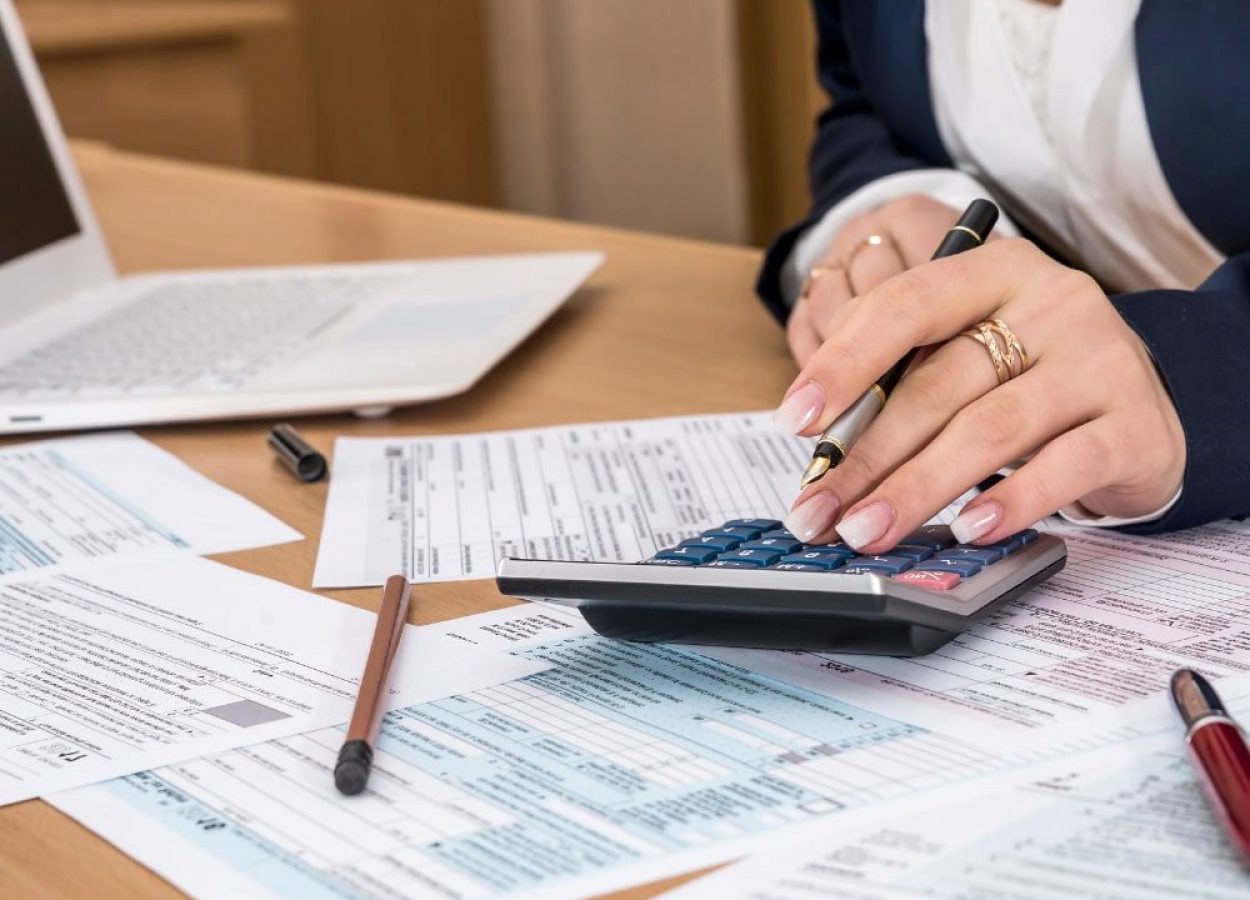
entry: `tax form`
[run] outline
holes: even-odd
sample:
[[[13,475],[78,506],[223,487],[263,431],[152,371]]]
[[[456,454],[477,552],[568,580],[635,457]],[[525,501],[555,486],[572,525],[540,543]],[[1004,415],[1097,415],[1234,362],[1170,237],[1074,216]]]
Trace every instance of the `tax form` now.
[[[249,501],[207,479],[165,451],[130,431],[12,445],[0,449],[0,574],[43,567],[65,561],[166,548],[209,554],[298,540],[303,536]]]
[[[1250,524],[1228,521],[1169,535],[1139,538],[1105,530],[1050,527],[1068,543],[1068,567],[1015,602],[997,610],[932,654],[914,658],[901,658],[703,648],[707,654],[946,734],[967,734],[979,729],[1028,734],[1043,726],[1075,723],[1163,690],[1173,670],[1188,665],[1218,679],[1250,671]]]
[[[551,667],[507,684],[403,708],[387,715],[366,795],[343,799],[332,790],[330,774],[343,732],[331,728],[168,767],[49,798],[56,806],[196,897],[393,898],[397,897],[580,896],[605,892],[736,858],[759,847],[794,843],[796,830],[865,805],[1020,766],[1044,752],[1001,754],[988,742],[966,743],[679,648],[608,641],[562,609],[527,604],[508,611],[517,618],[481,627],[467,622],[452,633],[469,645],[508,639],[519,656]],[[1097,739],[1078,735],[1050,753],[1086,745]]]
[[[368,612],[184,553],[168,551],[89,560],[0,577],[0,805],[58,790],[347,721],[376,618]],[[464,645],[440,625],[409,631],[402,645],[393,684],[393,702],[411,702],[510,680],[541,668],[542,664]]]
[[[812,441],[777,432],[767,412],[654,419],[436,437],[340,438],[336,443],[329,497],[313,586],[337,587],[381,584],[391,573],[404,572],[415,582],[494,577],[497,559],[510,555],[561,560],[638,561],[707,527],[737,517],[782,516],[796,493],[797,479],[810,457]]]
[[[800,843],[748,859],[664,895],[675,900],[811,900],[828,897],[861,900],[913,900],[919,898],[1009,897],[1013,900],[1051,900],[1056,897],[1097,897],[1106,900],[1164,900],[1243,900],[1250,895],[1250,876],[1206,802],[1193,766],[1185,755],[1183,729],[1174,713],[1168,720],[1140,728],[1147,736],[1121,744],[1043,764],[1024,773],[993,777],[928,795],[850,813],[837,821],[837,827],[816,826]],[[1250,682],[1241,677],[1220,688],[1234,713],[1250,717]]]

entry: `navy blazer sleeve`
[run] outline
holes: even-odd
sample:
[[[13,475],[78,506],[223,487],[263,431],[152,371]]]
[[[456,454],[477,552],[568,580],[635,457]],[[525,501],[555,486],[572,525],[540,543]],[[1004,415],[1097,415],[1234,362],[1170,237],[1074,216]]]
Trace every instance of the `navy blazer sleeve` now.
[[[1174,530],[1250,513],[1250,456],[1247,452],[1250,417],[1250,383],[1246,375],[1250,349],[1250,253],[1232,257],[1194,291],[1153,290],[1114,297],[1114,306],[1150,349],[1179,414],[1185,432],[1187,457],[1183,491],[1177,504],[1161,519],[1121,529],[1133,533],[1152,533]]]
[[[813,204],[806,220],[779,235],[768,249],[756,290],[775,317],[784,324],[790,309],[781,293],[779,273],[801,233],[841,200],[859,188],[879,178],[902,171],[930,167],[936,161],[922,158],[917,149],[901,147],[899,135],[880,117],[863,83],[845,35],[847,13],[873,15],[868,6],[855,7],[840,0],[813,0],[818,39],[818,63],[820,83],[831,98],[831,106],[818,118],[817,131],[809,156],[809,186]],[[922,44],[919,56],[905,40],[883,45],[876,49],[900,59],[923,61],[923,20],[906,24]],[[919,110],[927,117],[925,96]],[[932,150],[945,157],[940,145]],[[939,164],[950,165],[948,158]]]

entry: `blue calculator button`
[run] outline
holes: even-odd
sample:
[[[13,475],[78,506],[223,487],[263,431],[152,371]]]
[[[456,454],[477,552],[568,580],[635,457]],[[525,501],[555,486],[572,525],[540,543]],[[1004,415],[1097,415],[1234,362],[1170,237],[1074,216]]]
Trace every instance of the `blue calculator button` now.
[[[738,559],[717,559],[702,566],[702,568],[724,568],[747,569],[758,569],[762,568],[758,563],[750,561]]]
[[[840,554],[844,559],[849,559],[859,555],[858,551],[841,542],[826,544],[816,544],[808,545],[808,549],[823,551]]]
[[[984,546],[994,549],[1000,549],[1007,554],[1014,552],[1024,546],[1024,541],[1017,535],[1013,535],[1006,538]]]
[[[911,568],[913,564],[913,560],[904,557],[888,556],[861,556],[848,560],[846,572],[850,572],[851,570],[868,571],[892,575],[898,574]]]
[[[933,555],[933,549],[925,546],[901,544],[890,550],[888,555],[898,557],[902,557],[917,562],[927,559]]]
[[[683,559],[659,558],[654,558],[641,561],[641,564],[646,565],[674,566],[685,567],[695,566],[696,564],[693,560]]]
[[[742,544],[740,549],[770,549],[785,553],[789,553],[802,546],[800,542],[792,538],[770,538],[765,536],[758,539]]]
[[[1017,533],[1015,536],[1021,539],[1024,544],[1030,543],[1038,537],[1038,531],[1030,528]]]
[[[1001,548],[996,548],[991,546],[979,547],[961,545],[937,552],[936,557],[940,559],[972,559],[978,561],[982,566],[993,564],[1006,555],[1006,551]]]
[[[776,520],[761,518],[749,518],[747,519],[736,519],[725,522],[723,527],[740,527],[754,529],[760,531],[761,533],[780,528],[782,524],[780,521]]]
[[[783,561],[770,568],[774,571],[796,571],[819,572],[829,571],[829,569],[823,566],[794,562],[785,562]]]
[[[783,528],[766,531],[760,537],[765,539],[772,538],[784,538],[797,541],[798,539],[790,532]]]
[[[982,569],[982,564],[975,559],[961,558],[953,559],[931,559],[914,565],[913,571],[953,571],[965,578],[976,575]]]
[[[721,550],[713,547],[700,545],[682,546],[666,549],[656,554],[655,559],[682,559],[689,560],[696,564],[705,563],[717,557]]]
[[[713,548],[718,552],[724,552],[738,547],[741,541],[735,538],[719,536],[709,536],[705,535],[683,541],[679,546],[686,547],[702,546]]]
[[[757,566],[767,566],[774,562],[782,556],[781,551],[773,549],[738,549],[719,555],[720,560],[735,560],[752,563]]]
[[[736,526],[722,526],[704,531],[702,536],[725,537],[735,539],[740,542],[753,540],[760,536],[765,529]]]
[[[786,556],[781,559],[782,563],[794,564],[815,565],[827,570],[837,569],[843,565],[847,557],[837,552],[826,549],[806,549]]]
[[[909,534],[900,540],[899,544],[914,546],[925,546],[935,550],[941,550],[954,544],[955,540],[947,525],[926,525]]]

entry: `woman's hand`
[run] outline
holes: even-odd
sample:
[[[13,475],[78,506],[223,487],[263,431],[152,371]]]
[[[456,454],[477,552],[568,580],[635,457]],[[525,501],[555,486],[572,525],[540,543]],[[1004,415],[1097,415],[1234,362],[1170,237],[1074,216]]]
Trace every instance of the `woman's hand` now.
[[[959,212],[924,195],[915,194],[900,198],[853,219],[841,230],[816,268],[818,275],[805,295],[799,298],[788,320],[787,334],[792,353],[800,366],[805,365],[829,334],[834,316],[852,296],[863,294],[886,279],[929,260],[946,231],[958,220]],[[879,244],[867,246],[866,241],[872,234],[883,238]]]
[[[1145,515],[1165,505],[1177,493],[1186,463],[1185,441],[1180,421],[1147,351],[1092,278],[1057,263],[1024,239],[1004,239],[954,257],[923,264],[889,279],[834,314],[831,333],[804,366],[779,409],[778,422],[806,422],[797,432],[816,436],[912,347],[932,345],[932,351],[904,377],[881,412],[838,467],[800,495],[785,524],[805,542],[824,542],[838,535],[854,548],[871,554],[886,551],[957,497],[1005,465],[1028,458],[1021,468],[967,504],[951,528],[961,542],[989,543],[1001,539],[1076,501],[1092,513],[1122,517]],[[1003,320],[1028,352],[1028,369],[1000,386],[987,348],[959,333],[992,317]]]

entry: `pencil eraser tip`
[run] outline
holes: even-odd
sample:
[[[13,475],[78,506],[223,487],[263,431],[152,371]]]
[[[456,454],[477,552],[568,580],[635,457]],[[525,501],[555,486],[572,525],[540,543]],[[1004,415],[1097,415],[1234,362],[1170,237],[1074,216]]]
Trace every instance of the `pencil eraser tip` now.
[[[369,773],[367,767],[356,761],[346,761],[338,764],[334,771],[335,784],[338,790],[343,794],[350,796],[357,795],[363,791],[367,783]]]
[[[351,796],[361,793],[367,784],[373,755],[372,749],[365,740],[349,740],[341,747],[334,771],[335,785],[341,793]]]

